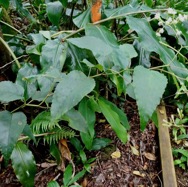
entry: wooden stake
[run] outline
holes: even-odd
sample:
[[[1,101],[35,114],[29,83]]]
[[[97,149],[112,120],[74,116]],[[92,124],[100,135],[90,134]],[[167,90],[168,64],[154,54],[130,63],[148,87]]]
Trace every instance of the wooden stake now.
[[[166,111],[165,106],[161,105],[157,107],[158,125],[159,125],[158,129],[159,135],[159,142],[160,148],[161,162],[162,168],[163,182],[163,186],[166,187],[177,187],[177,183],[175,171],[173,160],[171,144],[170,139],[169,131],[168,127],[163,125],[164,124],[164,120],[167,120]]]

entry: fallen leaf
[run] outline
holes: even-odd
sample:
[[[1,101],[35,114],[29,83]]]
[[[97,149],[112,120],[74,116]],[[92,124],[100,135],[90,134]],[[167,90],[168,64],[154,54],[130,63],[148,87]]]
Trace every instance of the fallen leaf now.
[[[121,157],[121,153],[118,149],[117,151],[113,152],[111,155],[112,158],[120,158]]]
[[[145,162],[143,168],[145,170],[149,169],[148,168],[148,164],[149,163]]]
[[[147,159],[155,161],[156,160],[156,156],[153,154],[148,152],[144,152],[144,155]]]
[[[185,147],[188,147],[188,141],[185,141],[183,142]]]
[[[81,184],[82,187],[87,187],[88,183],[88,181],[86,177],[85,177]]]
[[[70,163],[71,159],[71,153],[68,147],[66,139],[62,139],[60,140],[58,145],[61,156],[61,163],[58,168],[59,169],[62,171],[65,171],[65,160],[68,160]]]
[[[61,155],[61,157],[67,159],[69,162],[71,159],[71,153],[68,147],[66,139],[61,139],[59,142],[59,148]]]
[[[45,163],[38,164],[36,165],[42,168],[49,168],[55,166],[57,166],[57,163],[53,163],[43,162]]]
[[[105,181],[105,177],[103,173],[100,173],[96,178],[95,183],[96,187],[98,185],[100,185]]]
[[[135,155],[139,156],[139,151],[134,147],[130,145],[132,153]]]
[[[141,177],[145,177],[147,175],[144,173],[139,172],[141,171],[133,171],[133,174]]]
[[[1,156],[0,159],[0,164],[3,160],[3,156]]]

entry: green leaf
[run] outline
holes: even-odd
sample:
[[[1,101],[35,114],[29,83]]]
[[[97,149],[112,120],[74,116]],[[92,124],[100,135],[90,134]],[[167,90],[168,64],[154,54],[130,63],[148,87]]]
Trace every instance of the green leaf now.
[[[66,9],[68,2],[68,1],[69,0],[59,0]]]
[[[182,149],[175,149],[174,151],[173,149],[173,154],[181,153],[183,155],[188,158],[188,150]]]
[[[113,9],[105,9],[104,12],[105,14],[108,18],[111,17],[120,15],[133,12],[137,12],[139,10],[140,6],[138,5],[134,6],[136,5],[133,6],[130,4],[127,5],[122,7],[120,7]]]
[[[70,139],[70,143],[75,147],[78,152],[83,149],[83,147],[79,139],[75,137],[74,137]]]
[[[36,66],[34,67],[33,68],[33,64],[28,63],[24,63],[24,64],[21,68],[21,70],[20,68],[17,75],[16,84],[17,84],[23,87],[24,89],[24,96],[25,100],[29,99],[35,93],[37,89],[36,80],[27,80],[29,79],[25,78],[31,75],[36,75],[38,74],[38,70]]]
[[[83,164],[86,163],[87,159],[86,154],[83,150],[80,150],[79,153],[81,159]]]
[[[86,36],[93,36],[100,39],[108,45],[112,46],[113,47],[118,47],[117,39],[116,38],[114,34],[108,30],[108,28],[104,26],[100,25],[98,25],[88,24],[87,26],[86,24],[85,30]]]
[[[0,5],[1,5],[6,9],[8,9],[9,5],[9,0],[4,1],[6,0],[0,0]]]
[[[59,39],[54,39],[56,40],[48,40],[44,46],[42,48],[41,58],[40,59],[40,63],[44,71],[50,68],[50,67],[54,67],[60,70],[61,71],[63,67],[64,63],[66,59],[67,49],[67,45],[66,43],[62,43]]]
[[[95,81],[91,78],[85,76],[82,72],[78,71],[72,71],[67,75],[66,75],[62,81],[58,84],[54,92],[53,99],[52,98],[51,114],[53,118],[59,118],[79,103],[82,99],[85,96],[93,90],[95,86]]]
[[[114,66],[118,66],[123,69],[125,69],[129,67],[130,66],[131,58],[132,58],[138,55],[137,54],[133,46],[129,44],[125,44],[118,46],[113,46],[116,44],[112,44],[112,41],[108,38],[110,37],[102,37],[102,35],[100,40],[100,37],[88,36],[83,36],[85,37],[78,38],[74,38],[68,39],[68,42],[82,49],[87,49],[91,51],[97,60],[99,64],[101,64],[105,69],[109,69],[113,67]],[[111,43],[111,45],[108,44]],[[92,46],[91,44],[92,42]]]
[[[6,103],[17,100],[21,100],[23,99],[24,91],[23,87],[14,83],[10,81],[3,81],[1,82],[0,83],[0,101],[2,102],[6,102]]]
[[[109,101],[104,99],[104,98],[101,97],[100,99],[104,101],[109,107],[110,105],[111,110],[112,110],[116,113],[118,114],[121,124],[128,130],[130,129],[130,127],[126,114],[113,103]]]
[[[73,171],[72,166],[70,163],[65,169],[64,173],[63,182],[64,186],[68,186],[69,183],[72,177],[72,173]]]
[[[183,64],[178,61],[176,56],[177,56],[172,49],[168,48],[164,45],[160,43],[159,39],[157,38],[156,34],[152,29],[148,22],[144,19],[136,18],[130,16],[128,17],[127,18],[127,22],[130,28],[134,30],[138,33],[140,44],[146,51],[151,52],[157,52],[155,53],[159,54],[160,58],[167,67],[169,71],[171,71],[177,75],[178,77],[185,78],[188,76],[188,71]],[[161,39],[164,44],[166,42]],[[179,80],[182,81],[182,79]]]
[[[100,149],[105,147],[111,143],[111,140],[107,138],[98,138],[94,139],[92,147],[92,150],[100,150]]]
[[[177,139],[180,140],[184,139],[188,139],[188,134],[182,134],[178,136]]]
[[[23,186],[28,187],[34,187],[34,179],[36,171],[36,166],[34,158],[31,152],[27,147],[26,145],[21,142],[18,142],[15,147],[13,151],[11,156],[12,164],[14,170],[17,177],[22,184]]]
[[[83,170],[79,172],[70,180],[69,185],[73,184],[74,183],[84,176],[86,172],[86,170]]]
[[[21,112],[19,112],[11,114],[11,113],[7,111],[3,111],[1,112],[0,113],[0,148],[4,157],[6,162],[8,161],[15,145],[24,128],[26,124],[26,116]]]
[[[24,3],[22,3],[22,0],[12,0],[8,2],[11,2],[12,7],[16,7],[16,9],[18,13],[19,14],[23,17],[25,17],[31,21],[33,22],[31,23],[36,23],[37,21],[31,14],[28,10],[28,9],[25,8]]]
[[[55,181],[50,181],[49,183],[48,181],[47,187],[60,187],[60,185]]]
[[[112,48],[110,46],[100,39],[92,36],[83,36],[85,37],[77,38],[73,38],[66,40],[70,43],[71,43],[76,46],[82,49],[87,49],[91,51],[101,65],[104,66],[104,61],[106,60],[106,56],[108,56],[111,52],[112,54]],[[91,44],[92,42],[92,46]]]
[[[59,150],[56,144],[51,144],[50,147],[50,154],[55,158],[58,165],[61,163],[61,155]]]
[[[146,5],[150,7],[152,6],[153,2],[153,0],[145,0]]]
[[[87,132],[85,133],[80,133],[82,141],[88,150],[90,150],[92,148],[93,140],[95,133],[94,127],[96,119],[95,113],[91,108],[89,105],[89,100],[85,98],[80,102],[79,106],[79,110],[82,115],[85,119],[87,123]]]
[[[36,139],[32,132],[31,127],[31,126],[26,124],[23,130],[23,134],[27,136],[32,140],[33,140],[36,145]]]
[[[116,112],[116,111],[113,110],[111,106],[109,106],[109,102],[102,98],[101,99],[100,97],[98,102],[102,112],[105,117],[109,123],[112,127],[112,128],[116,133],[119,139],[124,143],[126,143],[128,139],[127,131],[125,127],[121,124],[120,117]]]
[[[46,12],[47,10],[47,15],[51,23],[57,26],[59,26],[60,19],[62,15],[63,7],[62,3],[58,2],[60,1],[54,1],[56,2],[51,2],[47,3]]]
[[[69,122],[69,126],[72,128],[81,132],[85,132],[86,133],[88,129],[87,126],[86,121],[79,111],[78,111],[73,108],[70,110],[65,114],[64,115],[62,118],[62,119],[67,121]]]
[[[88,8],[88,9],[75,18],[73,20],[74,24],[78,27],[81,28],[79,27],[84,27],[86,24],[90,22],[90,8]]]
[[[159,104],[166,87],[167,83],[167,78],[162,74],[158,72],[144,68],[143,66],[138,66],[134,69],[133,80],[134,92],[136,97],[136,101],[137,103],[140,116],[141,129],[144,130],[146,124],[151,117],[157,106]]]
[[[117,95],[120,96],[121,96],[122,93],[125,93],[125,87],[124,80],[122,76],[116,74],[112,74],[111,76],[110,74],[110,77],[112,81],[116,86],[117,90]]]

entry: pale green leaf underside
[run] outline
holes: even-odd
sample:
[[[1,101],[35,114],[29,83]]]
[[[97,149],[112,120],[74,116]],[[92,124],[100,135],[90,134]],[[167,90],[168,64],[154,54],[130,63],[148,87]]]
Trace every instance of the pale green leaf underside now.
[[[157,106],[159,104],[166,87],[167,83],[167,78],[162,74],[158,72],[144,68],[143,66],[137,66],[134,70],[133,78],[133,82],[134,90],[138,107],[139,112],[140,116],[141,127],[142,131],[145,128],[146,124],[151,117]]]
[[[53,98],[52,101],[51,112],[52,118],[59,118],[62,116],[80,102],[82,98],[88,94],[93,90],[95,86],[95,82],[92,78],[86,77],[86,75],[79,71],[72,71],[68,74],[67,74],[57,86],[54,92]]]
[[[0,101],[3,102],[9,102],[17,100],[19,100],[23,99],[24,91],[23,87],[14,83],[10,81],[4,81],[0,82]]]
[[[19,112],[11,114],[11,113],[7,111],[4,111],[0,112],[0,148],[4,157],[6,161],[8,161],[13,150],[15,143],[16,145],[17,140],[22,132],[26,124],[26,117],[23,113]]]

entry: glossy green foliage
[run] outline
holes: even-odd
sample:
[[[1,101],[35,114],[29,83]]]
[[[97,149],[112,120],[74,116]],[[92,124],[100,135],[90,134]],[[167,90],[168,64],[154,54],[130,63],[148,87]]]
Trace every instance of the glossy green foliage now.
[[[87,131],[85,133],[83,132],[80,133],[82,141],[83,141],[86,147],[86,148],[90,150],[92,147],[95,134],[95,132],[94,128],[96,120],[95,111],[89,106],[90,104],[88,99],[84,98],[80,103],[79,106],[79,110],[83,117],[85,118],[87,126]]]
[[[126,124],[126,117],[124,113],[120,113],[124,115],[120,116],[122,115],[118,114],[117,108],[113,105],[109,104],[109,101],[106,100],[102,98],[100,98],[98,102],[99,102],[99,105],[103,114],[109,123],[112,127],[112,128],[116,133],[117,135],[123,143],[126,143],[128,139],[127,130],[125,127],[125,126],[123,125],[129,126],[130,125]],[[124,123],[124,125],[122,124]]]
[[[63,9],[63,8],[62,4],[58,1],[54,1],[56,2],[51,2],[47,3],[47,7],[46,12],[47,10],[47,15],[49,19],[52,23],[53,24],[57,26],[59,25],[60,20]]]
[[[1,128],[0,135],[0,148],[3,155],[5,159],[6,163],[8,163],[8,161],[16,143],[24,128],[26,124],[26,116],[21,112],[19,112],[11,114],[11,113],[7,111],[4,111],[0,112],[0,130]]]
[[[36,172],[36,165],[33,154],[32,156],[32,153],[27,147],[24,143],[20,142],[18,142],[15,147],[13,151],[11,156],[12,164],[14,170],[17,177],[24,187],[34,187],[34,179]]]

